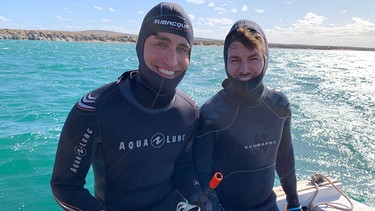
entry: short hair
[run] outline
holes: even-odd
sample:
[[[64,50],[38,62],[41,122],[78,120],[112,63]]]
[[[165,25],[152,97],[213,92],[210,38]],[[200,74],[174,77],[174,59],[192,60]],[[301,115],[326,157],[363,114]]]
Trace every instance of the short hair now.
[[[263,37],[258,31],[244,27],[239,27],[236,31],[232,36],[229,42],[230,43],[237,41],[241,42],[245,47],[252,50],[257,49],[261,52],[265,59],[266,57],[266,45],[265,41]]]

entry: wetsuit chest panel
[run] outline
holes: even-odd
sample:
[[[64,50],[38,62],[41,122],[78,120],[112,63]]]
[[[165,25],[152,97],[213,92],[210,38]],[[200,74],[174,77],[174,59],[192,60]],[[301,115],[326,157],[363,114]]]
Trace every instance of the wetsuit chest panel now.
[[[272,199],[273,195],[271,191],[273,186],[277,153],[280,142],[285,119],[278,116],[267,106],[263,102],[258,105],[250,107],[231,107],[225,115],[215,117],[211,127],[216,128],[217,134],[215,142],[214,161],[214,171],[221,171],[224,176],[224,180],[217,189],[218,196],[225,199],[221,202],[229,207],[246,208],[260,204]],[[251,189],[257,189],[257,192],[249,191]]]
[[[114,193],[120,192],[132,191],[135,186],[139,189],[155,186],[169,181],[174,168],[174,161],[185,148],[187,142],[193,128],[194,118],[194,113],[193,109],[177,109],[179,98],[167,108],[160,112],[148,112],[131,103],[122,95],[118,94],[109,99],[101,108],[99,114],[99,123],[101,126],[101,143],[99,149],[103,152],[98,156],[103,156],[101,166],[102,172],[97,172],[97,175],[107,181],[112,181],[107,184],[107,189]],[[130,168],[133,173],[126,173]],[[155,177],[152,172],[158,172]]]
[[[257,108],[248,108],[244,107],[239,109],[237,114],[231,117],[235,119],[227,119],[225,123],[218,123],[218,126],[223,125],[228,125],[229,120],[233,123],[225,129],[218,132],[218,137],[215,145],[220,147],[216,147],[215,155],[219,165],[228,166],[233,170],[241,170],[256,169],[265,165],[272,165],[276,160],[277,151],[281,137],[281,133],[284,120],[276,117],[267,107],[258,106]],[[250,159],[253,162],[249,162]]]

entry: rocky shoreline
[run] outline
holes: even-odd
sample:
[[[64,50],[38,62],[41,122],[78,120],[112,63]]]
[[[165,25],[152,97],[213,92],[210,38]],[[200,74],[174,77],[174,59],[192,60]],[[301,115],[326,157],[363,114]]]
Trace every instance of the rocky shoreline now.
[[[0,29],[0,39],[15,40],[34,40],[57,41],[80,42],[100,42],[123,43],[136,43],[138,38],[137,35],[121,33],[109,31],[104,31],[94,30],[71,32],[73,31],[61,31],[39,30],[24,30],[4,29]],[[199,39],[200,38],[194,40],[194,45],[223,45],[223,40]]]
[[[13,40],[34,40],[57,41],[80,42],[100,42],[123,43],[136,43],[138,38],[137,35],[107,31],[94,30],[71,32],[73,31],[62,31],[40,30],[31,30],[9,29],[0,29],[0,39]],[[350,47],[334,46],[327,46],[305,45],[282,44],[270,43],[269,46],[271,48],[279,48],[302,49],[332,50],[354,50],[371,51],[375,51],[375,48]],[[219,46],[223,45],[224,41],[222,40],[199,38],[194,38],[194,45],[199,45],[210,46],[214,45]]]

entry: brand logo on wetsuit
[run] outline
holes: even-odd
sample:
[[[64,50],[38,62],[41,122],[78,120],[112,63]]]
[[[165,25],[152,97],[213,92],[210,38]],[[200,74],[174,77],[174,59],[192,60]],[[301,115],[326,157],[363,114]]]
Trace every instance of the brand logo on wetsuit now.
[[[79,156],[82,157],[86,155],[87,153],[86,149],[82,146],[76,146],[74,149],[75,153]]]
[[[254,136],[254,140],[253,141],[257,143],[255,143],[244,145],[244,149],[252,149],[264,147],[269,147],[269,146],[277,144],[277,140],[275,139],[270,138],[264,133],[260,132]]]
[[[72,172],[76,173],[78,170],[79,169],[82,158],[86,156],[87,154],[86,146],[90,137],[91,133],[92,135],[92,130],[88,128],[87,129],[83,136],[78,145],[74,147],[74,151],[77,156],[76,156],[70,169]]]
[[[151,143],[154,148],[160,148],[164,143],[165,139],[163,134],[159,133],[155,134],[154,134],[151,139]]]
[[[154,148],[160,148],[165,145],[168,144],[178,143],[184,141],[185,141],[185,134],[177,135],[165,135],[161,133],[155,133],[151,138],[151,139],[136,140],[124,141],[120,142],[119,146],[119,150],[132,150],[138,148],[143,148],[152,146]]]
[[[174,21],[166,20],[155,19],[153,23],[155,24],[162,25],[171,26],[176,27],[182,29],[189,29],[189,25],[187,24],[182,23]]]
[[[272,140],[270,141],[264,142],[252,144],[246,145],[244,145],[244,149],[252,149],[262,147],[273,145],[277,143],[277,141],[276,140]]]

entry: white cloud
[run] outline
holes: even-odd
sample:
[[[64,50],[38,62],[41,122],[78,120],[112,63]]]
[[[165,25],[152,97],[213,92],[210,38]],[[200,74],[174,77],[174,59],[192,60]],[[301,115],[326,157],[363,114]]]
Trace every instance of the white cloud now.
[[[68,18],[64,18],[60,16],[57,16],[57,19],[63,21],[69,21],[69,19]]]
[[[258,13],[264,13],[266,11],[262,9],[257,9],[256,7],[255,12]]]
[[[375,34],[375,23],[369,22],[371,21],[363,20],[362,18],[354,17],[350,20],[352,20],[352,23],[349,23],[347,26],[347,28],[356,32],[361,33],[370,33]]]
[[[318,26],[322,25],[327,18],[324,18],[326,17],[316,15],[315,13],[309,12],[304,17],[304,19],[300,20],[298,20],[294,25],[295,27],[306,28]]]
[[[215,4],[211,2],[207,5],[210,7],[215,7]]]
[[[102,20],[101,18],[101,21],[106,22],[113,22],[109,19],[107,19],[103,18]]]
[[[205,22],[204,23],[209,26],[226,25],[230,25],[234,22],[230,19],[224,18],[205,18]]]
[[[222,7],[215,7],[214,10],[218,11],[219,14],[222,14],[226,12],[226,9]]]
[[[187,3],[201,4],[204,4],[205,2],[205,0],[186,0]]]
[[[109,11],[114,12],[116,11],[114,9],[110,7],[109,10]]]
[[[375,23],[356,17],[352,18],[349,23],[343,25],[325,24],[326,18],[309,12],[302,20],[298,20],[289,27],[283,27],[277,26],[271,29],[265,30],[266,34],[270,43],[300,44],[322,45],[333,46],[346,46],[365,47],[374,46],[375,40]]]
[[[7,18],[3,16],[0,16],[0,23],[3,22],[9,22],[11,21]]]
[[[244,4],[241,9],[242,12],[244,12],[248,11],[248,6]]]
[[[94,9],[101,11],[105,11],[105,9],[99,6],[95,6]]]
[[[239,11],[235,8],[232,8],[231,11],[233,13],[237,13]]]

